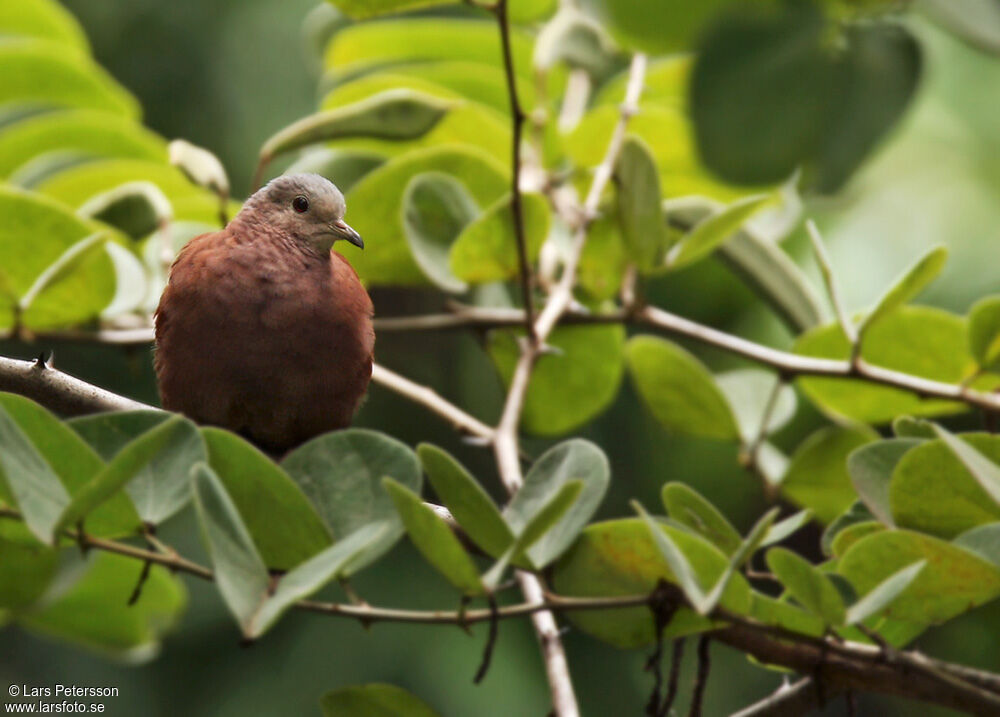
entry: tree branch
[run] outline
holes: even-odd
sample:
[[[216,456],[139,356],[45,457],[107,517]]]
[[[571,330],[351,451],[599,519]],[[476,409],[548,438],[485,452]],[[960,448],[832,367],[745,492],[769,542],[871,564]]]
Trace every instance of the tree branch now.
[[[646,63],[644,54],[634,56],[621,118],[615,129],[604,160],[596,172],[575,232],[571,251],[558,284],[549,296],[541,313],[533,323],[530,311],[525,311],[525,321],[530,322],[531,329],[521,347],[521,354],[513,374],[502,414],[494,438],[494,451],[501,481],[512,496],[520,489],[522,482],[517,431],[528,385],[534,365],[544,349],[546,340],[571,302],[577,267],[586,239],[587,229],[596,212],[601,193],[610,177],[623,141],[627,120],[635,112],[643,84]],[[579,711],[569,674],[568,665],[553,613],[539,611],[532,618],[536,632],[539,636],[552,692],[554,712],[560,717],[575,717]],[[544,592],[538,576],[519,571],[517,578],[526,600],[537,601]],[[508,64],[508,81],[513,83],[512,67]],[[527,275],[522,271],[522,286]],[[499,6],[505,6],[505,0],[500,0]],[[518,164],[512,170],[518,175]]]
[[[105,411],[122,411],[154,408],[147,405],[102,389],[56,370],[41,359],[32,362],[0,357],[0,391],[13,392],[30,398],[63,415],[72,416]]]
[[[414,382],[378,364],[373,364],[372,376],[373,381],[421,405],[447,420],[457,429],[488,442],[494,441],[495,432],[493,428],[480,421],[445,399],[430,388]]]
[[[767,664],[779,665],[806,675],[820,675],[828,694],[846,689],[876,692],[919,700],[977,714],[996,714],[1000,709],[1000,675],[932,659],[917,652],[896,652],[890,658],[880,648],[860,643],[808,636],[762,623],[718,608],[711,617],[728,625],[706,634]],[[494,612],[488,608],[455,611],[415,610],[303,600],[294,605],[298,609],[359,620],[363,623],[384,622],[466,625],[494,619]],[[508,619],[558,612],[602,610],[649,605],[650,595],[633,595],[606,597],[577,597],[544,593],[520,603],[498,607],[495,619]],[[209,581],[215,580],[212,571],[169,550],[160,552],[69,530],[65,534],[85,547],[113,553],[129,558],[159,565]],[[748,709],[761,709],[771,703],[787,706],[803,703],[804,695],[786,697],[782,691]],[[0,508],[0,518],[21,520],[20,514],[11,508]],[[743,711],[743,717],[771,714],[790,714],[782,711]],[[676,600],[685,605],[683,594],[676,586],[668,585]],[[794,686],[795,691],[807,692],[802,680]]]

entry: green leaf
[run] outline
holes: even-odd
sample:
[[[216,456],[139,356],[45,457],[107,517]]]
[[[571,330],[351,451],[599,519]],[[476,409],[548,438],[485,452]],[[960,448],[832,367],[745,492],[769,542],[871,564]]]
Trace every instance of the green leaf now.
[[[774,507],[759,518],[730,560],[730,565],[725,576],[725,580],[729,580],[729,574],[741,568],[751,559],[758,548],[775,541],[775,537],[779,540],[793,532],[802,521],[798,517],[801,513],[791,518],[791,526],[776,525],[774,522],[780,512],[780,507]],[[712,592],[720,591],[721,587],[717,583]]]
[[[163,140],[131,119],[107,112],[70,109],[49,112],[29,117],[4,128],[0,135],[0,177],[8,177],[31,160],[54,153],[72,151],[103,157],[115,157],[162,161],[167,157]]]
[[[428,7],[442,5],[457,4],[460,0],[337,0],[333,4],[341,11],[357,21],[386,14],[391,14]]]
[[[89,445],[105,461],[110,461],[128,443],[171,417],[171,413],[155,410],[136,410],[93,414],[69,419],[66,424]]]
[[[224,166],[217,156],[207,149],[193,144],[183,139],[175,139],[169,143],[168,151],[170,164],[180,170],[191,183],[208,190],[220,197],[227,198],[230,194],[230,182]]]
[[[461,182],[479,206],[491,205],[507,191],[508,185],[504,167],[483,154],[468,149],[441,147],[412,151],[390,160],[361,179],[346,196],[353,223],[364,230],[367,249],[352,258],[352,264],[362,278],[370,283],[401,285],[424,285],[428,281],[411,255],[402,224],[402,198],[406,187],[414,176],[430,171],[442,172],[453,176]]]
[[[34,191],[48,196],[70,207],[79,207],[96,195],[130,182],[149,182],[156,185],[172,204],[175,219],[194,221],[217,225],[219,200],[209,192],[192,184],[180,170],[165,163],[134,159],[103,158],[75,164],[46,176],[31,187]]]
[[[690,604],[698,614],[705,616],[712,612],[718,604],[736,571],[752,554],[757,547],[778,513],[778,508],[773,509],[760,519],[751,531],[746,540],[741,542],[722,574],[707,593],[703,592],[694,569],[683,552],[674,541],[644,509],[638,502],[633,501],[632,505],[647,525],[657,547],[679,583]]]
[[[661,530],[659,525],[645,510],[638,502],[632,501],[633,507],[647,525],[657,547],[660,553],[665,560],[677,582],[682,589],[689,604],[701,615],[706,615],[716,606],[707,601],[706,596],[691,565],[684,554],[667,534]]]
[[[727,203],[744,196],[744,192],[730,185],[724,184],[708,172],[699,160],[688,116],[681,106],[643,102],[640,106],[640,112],[629,121],[629,133],[642,139],[651,151],[659,171],[661,192],[666,197],[702,196]],[[580,123],[563,141],[565,154],[576,164],[582,167],[595,167],[599,165],[620,117],[620,110],[617,105],[623,99],[621,92],[614,97],[615,104],[599,106],[586,113]]]
[[[136,444],[137,453],[120,464],[123,470],[132,470],[128,466],[134,466],[134,473],[124,487],[144,522],[155,524],[161,523],[181,509],[190,499],[190,471],[194,464],[205,459],[205,445],[196,428],[189,422],[183,422],[183,427],[172,431],[167,445],[154,453],[152,459],[143,465],[135,465],[130,462],[144,455],[144,451]],[[70,425],[107,460],[114,464],[120,454],[141,437],[171,415],[159,412],[138,411],[99,415],[75,420]]]
[[[174,218],[171,204],[155,184],[143,182],[130,182],[92,197],[77,210],[79,216],[96,219],[118,229],[133,239],[142,239]]]
[[[263,145],[260,151],[261,161],[265,162],[288,151],[316,143],[348,137],[372,137],[397,141],[418,138],[432,129],[448,111],[452,104],[432,96],[404,89],[384,92],[353,104],[317,113],[297,121],[270,137]]]
[[[655,417],[666,429],[680,434],[727,440],[739,439],[739,430],[728,401],[706,368],[692,355],[676,344],[656,337],[643,335],[632,338],[626,346],[626,357],[630,372],[638,392]]]
[[[739,199],[701,221],[672,247],[666,257],[667,266],[673,269],[681,268],[705,258],[723,243],[732,238],[755,213],[774,200],[771,194],[760,194]]]
[[[933,423],[922,419],[917,419],[910,416],[900,416],[892,421],[893,432],[898,438],[929,439],[933,439],[938,436],[935,432]]]
[[[720,259],[758,295],[771,306],[794,332],[799,333],[815,327],[825,322],[827,315],[815,291],[803,272],[776,242],[760,237],[752,230],[745,229],[738,232],[718,248],[715,256]]]
[[[781,482],[781,491],[783,495],[797,505],[810,509],[819,521],[825,524],[830,522],[851,505],[857,497],[848,471],[847,458],[855,449],[874,440],[878,436],[866,427],[828,426],[814,433],[802,443],[793,455],[787,471]]]
[[[1000,506],[1000,466],[982,454],[968,442],[959,438],[941,426],[935,424],[934,428],[937,434],[960,461],[994,502]]]
[[[74,494],[70,502],[63,511],[53,529],[53,540],[62,529],[84,521],[87,515],[114,495],[153,463],[155,458],[165,453],[172,453],[189,442],[197,431],[193,424],[179,416],[173,416],[128,444],[90,481]]]
[[[132,662],[147,661],[157,654],[161,638],[177,622],[186,602],[186,593],[182,584],[163,567],[152,566],[145,581],[140,598],[132,605],[127,604],[143,569],[142,561],[95,550],[88,558],[85,573],[66,591],[44,606],[20,616],[17,623],[33,632],[78,644],[106,655]]]
[[[966,379],[972,359],[966,352],[965,323],[961,318],[941,310],[916,306],[904,306],[871,327],[864,342],[861,357],[870,364],[946,383],[958,383]],[[873,385],[854,379],[811,377],[799,379],[799,384],[805,394],[825,411],[866,423],[886,423],[901,415],[928,417],[968,410],[962,403],[920,398],[903,390]],[[834,323],[808,332],[797,340],[795,350],[798,354],[844,360],[850,356],[850,348],[839,326]]]
[[[309,499],[337,542],[368,525],[385,525],[377,540],[364,545],[363,553],[348,568],[347,573],[353,573],[374,561],[383,554],[402,536],[404,529],[392,501],[382,486],[383,477],[390,477],[414,491],[420,491],[422,477],[418,461],[412,450],[404,444],[381,433],[363,429],[346,429],[317,437],[289,453],[281,464]]]
[[[70,496],[53,470],[6,410],[0,405],[0,474],[21,513],[26,524],[39,539],[45,542],[51,541],[53,530],[61,513],[69,503]]]
[[[238,511],[218,478],[206,464],[197,464],[192,473],[196,509],[211,559],[216,583],[224,600],[236,619],[245,637],[251,639],[259,637],[295,602],[310,595],[334,578],[343,575],[349,563],[356,560],[361,553],[380,540],[389,527],[383,522],[366,524],[285,574],[273,589],[268,572]]]
[[[628,137],[622,147],[615,169],[618,209],[625,245],[632,260],[645,273],[662,267],[670,239],[661,208],[661,192],[658,172],[654,159],[643,141],[635,137]]]
[[[556,350],[546,354],[537,361],[529,383],[521,418],[521,425],[527,431],[537,435],[554,436],[562,435],[588,422],[605,410],[618,393],[624,368],[624,351],[625,331],[622,326],[563,326],[553,331],[546,342]],[[524,333],[518,330],[497,330],[488,334],[488,350],[505,384],[509,386],[520,354],[518,339]]]
[[[22,315],[30,312],[36,300],[48,293],[56,289],[62,284],[72,280],[76,274],[96,257],[103,255],[104,244],[109,236],[104,232],[97,232],[82,239],[71,246],[40,274],[18,302],[18,310]]]
[[[0,9],[0,34],[6,36],[27,37],[43,39],[64,44],[67,49],[73,49],[86,53],[89,49],[87,39],[82,29],[71,13],[54,0],[20,0],[16,3],[4,4]]]
[[[888,606],[905,590],[910,586],[927,564],[926,560],[921,560],[892,574],[855,603],[847,611],[845,624],[850,625],[861,623],[880,612]]]
[[[580,287],[595,301],[606,301],[618,295],[628,262],[620,225],[615,209],[596,218],[589,228],[588,235],[578,266],[578,278]]]
[[[797,166],[812,155],[828,123],[830,89],[836,79],[836,69],[822,42],[827,23],[814,3],[798,3],[778,6],[740,5],[722,17],[701,36],[690,81],[691,110],[701,157],[709,169],[732,181],[749,185],[779,182],[790,176]]]
[[[417,453],[427,477],[437,494],[472,541],[490,555],[498,557],[508,549],[514,538],[513,534],[494,503],[481,486],[461,464],[443,450],[429,444],[422,444],[417,447]]]
[[[103,460],[75,432],[46,409],[24,397],[0,392],[0,404],[42,456],[57,476],[70,496],[74,495],[104,467]],[[123,494],[111,499],[93,513],[88,521],[88,533],[98,537],[116,537],[131,533],[139,524],[139,517],[129,498]],[[0,498],[10,500],[10,496],[0,479]]]
[[[841,34],[824,16],[818,3],[793,3],[776,7],[765,4],[737,4],[702,36],[691,78],[691,103],[699,149],[707,166],[729,181],[755,186],[785,180],[799,166],[806,166],[806,182],[825,192],[837,191],[901,115],[913,96],[921,68],[919,48],[911,35],[899,26],[876,22],[845,25]]]
[[[992,563],[1000,568],[1000,522],[995,522],[982,525],[969,529],[955,538],[952,543],[976,554]]]
[[[593,78],[598,81],[618,68],[617,48],[600,23],[574,6],[562,5],[557,13],[541,28],[535,44],[533,62],[539,72],[548,72],[559,63],[565,63],[569,68],[585,70]],[[522,5],[528,5],[530,0],[521,0]]]
[[[820,192],[830,193],[839,190],[901,117],[915,94],[922,70],[921,47],[904,26],[895,23],[859,22],[844,25],[843,50],[837,57],[837,78],[828,97],[829,107],[820,148],[816,151],[814,184]]]
[[[738,550],[742,542],[742,537],[723,514],[692,488],[682,483],[666,483],[661,492],[661,498],[670,518],[690,528],[716,546],[726,555],[731,555]]]
[[[13,307],[17,302],[26,305],[21,321],[27,328],[40,329],[77,324],[96,317],[114,296],[114,271],[109,257],[104,251],[92,251],[97,240],[92,238],[93,229],[60,204],[11,188],[0,188],[0,215],[6,217],[0,229],[0,329],[13,324]],[[60,264],[67,272],[55,270]]]
[[[792,603],[785,600],[779,600],[753,591],[751,616],[762,624],[784,628],[800,634],[821,637],[826,631],[826,626],[822,620]]]
[[[770,526],[760,542],[760,547],[765,547],[776,544],[781,542],[804,526],[812,519],[813,515],[810,510],[802,510]]]
[[[969,349],[971,354],[981,368],[988,370],[1000,370],[1000,296],[992,296],[983,299],[974,304],[969,313],[968,322],[968,333]]]
[[[236,507],[263,561],[270,569],[289,570],[330,545],[331,539],[327,529],[306,497],[291,477],[259,450],[234,434],[215,428],[202,428],[201,432],[207,448],[208,462]]]
[[[960,39],[974,47],[994,55],[1000,53],[1000,10],[992,0],[921,0],[918,4],[920,9],[933,20]]]
[[[284,174],[309,173],[319,174],[334,183],[345,194],[361,179],[371,171],[385,163],[385,157],[371,152],[336,150],[323,147],[306,151],[286,170]]]
[[[917,561],[926,560],[927,564],[914,581],[885,612],[887,616],[901,620],[925,624],[940,623],[997,597],[1000,593],[1000,569],[966,550],[929,536],[904,530],[880,531],[863,538],[852,545],[838,562],[838,572],[850,580],[859,594],[868,593],[888,577]]]
[[[412,178],[404,191],[402,203],[402,222],[406,238],[415,261],[434,284],[446,291],[459,294],[467,290],[468,285],[453,274],[449,265],[449,252],[452,245],[468,224],[474,220],[479,212],[478,207],[460,182],[448,175],[438,172],[425,172]]]
[[[307,598],[335,578],[343,577],[367,554],[371,554],[391,528],[384,522],[366,524],[303,563],[282,577],[272,595],[263,601],[258,612],[245,627],[248,637],[255,638],[265,633],[288,608],[298,601]]]
[[[890,501],[890,482],[897,464],[909,450],[921,444],[921,441],[910,438],[898,438],[866,444],[852,452],[848,457],[847,466],[854,489],[872,515],[885,525],[894,526]]]
[[[899,276],[861,321],[857,328],[860,341],[872,325],[908,302],[923,290],[941,271],[947,259],[948,252],[946,247],[939,246],[932,249]]]
[[[404,486],[390,478],[385,478],[383,484],[393,501],[411,540],[427,561],[466,595],[476,595],[484,590],[475,564],[447,524],[428,506],[424,504],[420,497]]]
[[[508,279],[518,276],[519,264],[512,203],[509,194],[487,208],[463,229],[452,245],[449,254],[449,267],[456,277],[472,283],[480,283]],[[527,256],[530,263],[537,258],[540,247],[549,233],[550,215],[547,203],[540,194],[521,194]]]
[[[403,689],[393,685],[373,683],[363,685],[342,687],[324,694],[320,701],[323,717],[440,717],[437,713],[417,697]]]
[[[227,606],[235,617],[246,637],[250,637],[249,623],[257,614],[268,594],[270,583],[269,574],[238,512],[215,473],[206,464],[198,463],[192,471],[193,497],[204,540],[212,562],[215,582]]]
[[[43,594],[56,573],[59,561],[59,556],[57,550],[38,541],[24,524],[4,519],[0,524],[0,553],[4,557],[0,562],[0,609],[18,611],[34,604]]]
[[[499,34],[493,21],[471,21],[467,19],[434,17],[384,20],[376,23],[362,23],[343,28],[334,35],[325,53],[324,65],[337,79],[354,76],[390,65],[415,63],[432,64],[437,61],[456,60],[468,63],[477,63],[496,68],[501,66],[502,57]],[[528,32],[513,27],[510,37],[516,73],[530,80],[532,76],[533,37]]]
[[[864,503],[859,500],[853,502],[849,507],[826,526],[821,536],[820,546],[823,554],[827,556],[833,555],[833,545],[840,532],[860,523],[869,523],[874,520],[874,516]]]
[[[69,51],[55,43],[28,39],[7,41],[0,48],[0,65],[6,69],[0,82],[0,106],[8,107],[18,105],[65,107],[94,109],[134,118],[140,114],[139,106],[133,97],[100,67],[79,53]]]
[[[533,21],[542,19],[552,14],[557,6],[557,0],[508,0],[508,13],[509,19],[513,22],[527,23]]]
[[[611,31],[621,45],[657,55],[662,55],[689,49],[691,43],[708,23],[715,17],[719,10],[729,4],[733,0],[707,0],[694,4],[678,0],[634,0],[628,3],[617,0],[598,0],[597,9],[605,19]]]
[[[560,594],[574,596],[617,596],[650,594],[660,579],[677,582],[658,549],[647,525],[642,519],[633,518],[598,523],[588,526],[573,545],[555,565],[552,576],[554,590]],[[656,637],[652,615],[646,605],[632,608],[567,613],[566,618],[585,633],[618,647],[635,648],[655,643]],[[667,534],[692,566],[699,585],[715,585],[727,568],[730,562],[719,550],[700,537],[667,525],[660,525],[659,529]],[[739,614],[748,614],[750,607],[750,591],[745,579],[737,573],[733,575],[719,603],[725,608]],[[681,608],[665,630],[664,637],[669,639],[709,629],[713,624],[687,608]]]
[[[845,606],[839,593],[827,576],[804,559],[784,548],[777,547],[769,550],[766,557],[768,566],[794,599],[810,612],[822,618],[827,625],[836,626],[843,625],[845,618]]]
[[[521,487],[503,512],[503,517],[513,533],[521,540],[527,528],[535,519],[544,506],[552,502],[556,494],[569,482],[579,480],[583,485],[579,498],[557,525],[536,542],[532,540],[526,555],[538,570],[553,561],[568,548],[596,511],[608,487],[610,470],[607,458],[598,446],[581,439],[573,439],[554,446],[537,459],[528,472]]]
[[[949,444],[942,439],[923,443],[910,449],[896,464],[889,487],[889,500],[895,524],[949,539],[975,526],[1000,520],[1000,507]],[[964,445],[956,447],[966,453],[964,446],[976,452],[979,460],[973,459],[973,464],[1000,460],[1000,437],[978,434],[966,434],[960,439]]]
[[[797,405],[794,389],[788,385],[776,386],[779,378],[773,373],[757,369],[739,369],[716,375],[716,382],[729,403],[744,442],[748,443],[756,439],[761,433],[761,422],[764,411],[776,387],[778,391],[771,410],[767,427],[763,435],[771,435],[780,429],[791,420],[795,413]]]
[[[886,530],[885,526],[873,520],[859,522],[843,527],[829,543],[829,553],[836,558],[842,557],[853,544],[866,536]]]
[[[336,86],[321,102],[323,110],[335,110],[347,104],[362,102],[387,92],[409,91],[436,98],[448,105],[447,113],[423,135],[403,141],[366,136],[338,138],[335,143],[338,148],[375,152],[389,157],[417,148],[464,145],[483,152],[497,160],[506,162],[510,151],[511,127],[504,117],[507,111],[505,78],[499,68],[465,62],[450,61],[388,67]],[[497,89],[503,100],[492,96]],[[484,106],[481,101],[487,102],[490,106]]]
[[[551,541],[551,535],[555,532],[557,539],[567,534],[566,528],[556,529],[564,516],[571,520],[573,516],[566,516],[578,501],[586,484],[582,480],[574,479],[562,483],[556,491],[534,505],[534,510],[528,517],[527,522],[517,530],[515,540],[487,572],[482,578],[482,583],[488,591],[492,592],[496,589],[506,568],[511,561],[520,560],[522,556],[544,537]],[[548,561],[545,557],[531,560],[537,569],[544,568]],[[578,507],[575,512],[580,512]]]

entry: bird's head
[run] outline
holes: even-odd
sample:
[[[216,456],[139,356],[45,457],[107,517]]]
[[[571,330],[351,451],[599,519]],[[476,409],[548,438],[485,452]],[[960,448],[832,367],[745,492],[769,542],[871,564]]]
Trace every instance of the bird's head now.
[[[259,190],[248,199],[241,213],[253,212],[259,220],[287,233],[319,253],[328,253],[336,240],[343,239],[363,250],[364,244],[360,235],[344,221],[346,206],[344,196],[338,188],[324,177],[314,174],[296,174],[277,177]]]

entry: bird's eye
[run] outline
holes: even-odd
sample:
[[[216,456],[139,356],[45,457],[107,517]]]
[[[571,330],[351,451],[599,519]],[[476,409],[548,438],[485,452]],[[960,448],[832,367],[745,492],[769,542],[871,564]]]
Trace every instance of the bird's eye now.
[[[292,206],[295,211],[299,213],[305,213],[309,208],[309,203],[308,199],[304,196],[299,195],[294,198],[292,202]]]

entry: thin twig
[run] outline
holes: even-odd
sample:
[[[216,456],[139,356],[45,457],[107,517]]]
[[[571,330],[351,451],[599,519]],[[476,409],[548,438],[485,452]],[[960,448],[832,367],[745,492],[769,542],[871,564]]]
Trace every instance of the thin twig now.
[[[805,677],[792,684],[783,683],[776,691],[767,697],[731,715],[730,717],[794,717],[807,714],[819,706],[817,693],[813,679]]]
[[[685,645],[685,638],[678,638],[674,640],[671,659],[671,666],[667,690],[658,717],[666,717],[670,712],[679,691],[679,685],[680,671],[682,664]]]
[[[488,442],[493,442],[495,430],[464,411],[454,404],[445,399],[428,387],[414,382],[376,363],[372,370],[372,381],[385,387],[421,405],[447,420],[457,429]]]
[[[498,607],[495,595],[491,593],[487,596],[490,613],[489,627],[486,645],[485,645],[482,658],[481,663],[473,679],[474,684],[480,683],[487,673],[491,662],[495,646],[498,638],[499,624]]]
[[[511,118],[512,136],[511,159],[511,209],[519,262],[519,282],[525,311],[524,324],[528,336],[534,341],[535,337],[534,307],[532,289],[531,267],[529,262],[520,184],[521,176],[521,148],[523,125],[526,118],[517,93],[516,77],[507,11],[507,0],[497,0],[493,10],[499,28]]]
[[[702,713],[704,696],[710,668],[710,644],[711,640],[708,635],[702,635],[699,639],[697,647],[697,670],[688,717],[701,717]]]
[[[128,606],[132,606],[137,603],[142,593],[143,588],[147,582],[152,566],[152,562],[148,560],[143,562],[141,571],[136,584],[126,603]]]

